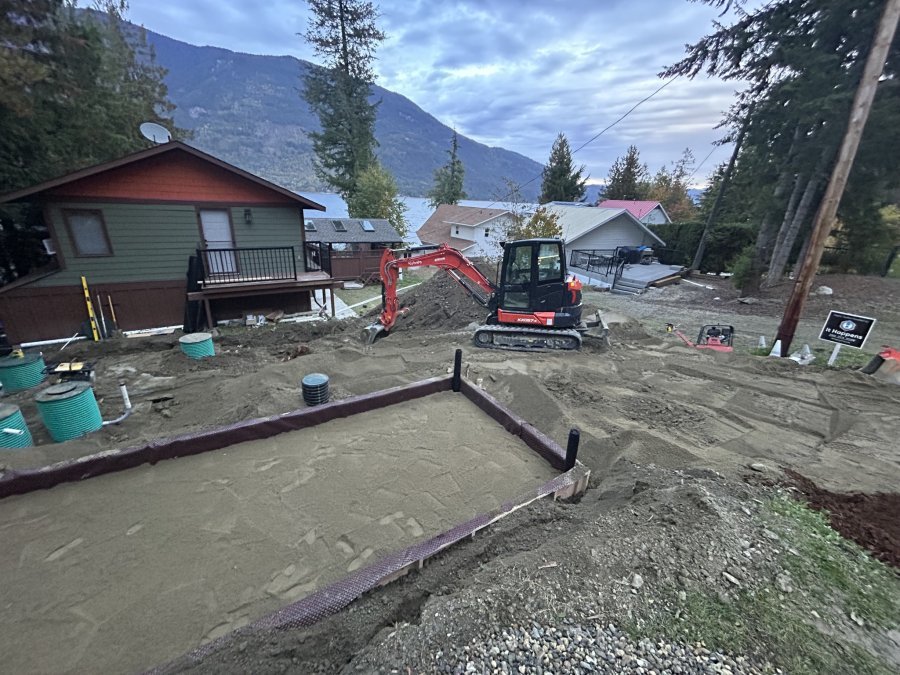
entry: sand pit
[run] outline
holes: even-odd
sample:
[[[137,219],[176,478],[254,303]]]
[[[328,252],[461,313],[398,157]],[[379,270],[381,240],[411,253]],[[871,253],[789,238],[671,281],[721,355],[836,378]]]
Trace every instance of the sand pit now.
[[[557,474],[548,464],[461,396],[441,393],[308,429],[19,496],[0,501],[3,529],[0,640],[5,644],[4,669],[13,672],[130,672],[161,663],[256,619],[402,547],[497,506]]]

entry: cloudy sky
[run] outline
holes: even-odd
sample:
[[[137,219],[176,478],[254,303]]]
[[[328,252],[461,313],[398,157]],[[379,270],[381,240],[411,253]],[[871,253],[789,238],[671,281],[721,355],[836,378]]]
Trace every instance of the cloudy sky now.
[[[656,76],[661,69],[683,57],[685,45],[710,32],[718,11],[703,4],[675,0],[375,0],[381,15],[379,22],[388,37],[379,50],[376,68],[379,85],[404,95],[431,114],[476,141],[516,151],[543,163],[558,132],[564,132],[574,150],[664,83]],[[738,84],[705,79],[678,79],[574,157],[586,166],[593,182],[604,179],[613,160],[633,142],[652,171],[677,159],[685,147],[691,148],[699,165],[723,132],[714,128],[733,100]],[[211,45],[254,54],[287,55],[314,61],[312,50],[298,34],[306,30],[308,6],[303,0],[132,0],[128,18],[152,30],[195,45]],[[716,163],[727,160],[729,147],[718,147],[697,172],[695,182],[701,182]]]

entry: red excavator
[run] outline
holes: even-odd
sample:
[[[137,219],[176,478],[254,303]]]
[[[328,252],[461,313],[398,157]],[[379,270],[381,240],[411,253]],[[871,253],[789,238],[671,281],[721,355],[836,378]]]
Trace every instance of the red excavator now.
[[[398,318],[408,312],[408,308],[401,308],[397,293],[399,270],[429,266],[441,268],[465,288],[477,302],[488,309],[489,314],[484,324],[476,329],[473,340],[477,347],[519,350],[578,350],[590,328],[601,326],[598,339],[607,340],[608,330],[598,313],[595,321],[582,321],[582,284],[575,276],[567,274],[563,242],[558,239],[529,239],[503,243],[503,259],[498,284],[492,283],[459,251],[445,244],[436,247],[423,247],[399,250],[385,249],[380,262],[380,274],[382,282],[382,311],[378,321],[366,328],[367,340],[370,344],[393,328]]]

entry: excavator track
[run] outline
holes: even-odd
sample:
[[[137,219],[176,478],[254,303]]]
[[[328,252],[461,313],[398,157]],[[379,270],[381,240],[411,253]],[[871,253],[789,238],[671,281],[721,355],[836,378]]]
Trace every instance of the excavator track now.
[[[482,325],[477,328],[473,337],[473,344],[479,348],[521,351],[576,350],[581,348],[582,338],[580,332],[574,329],[547,329],[500,325]]]

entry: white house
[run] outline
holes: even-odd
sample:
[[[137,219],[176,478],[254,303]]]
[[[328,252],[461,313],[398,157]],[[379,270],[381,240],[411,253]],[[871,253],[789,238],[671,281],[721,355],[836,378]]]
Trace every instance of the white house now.
[[[605,200],[600,202],[597,206],[603,208],[626,209],[641,222],[645,224],[671,224],[671,220],[660,202],[656,201],[622,200]]]
[[[422,243],[436,245],[444,242],[459,250],[469,257],[498,257],[502,252],[499,243],[509,228],[512,216],[508,210],[456,205],[440,205],[416,233]]]
[[[651,231],[646,225],[624,208],[610,208],[560,205],[550,203],[545,208],[551,213],[557,216],[566,245],[567,250],[601,250],[612,251],[620,246],[636,246],[665,247],[665,242]]]

